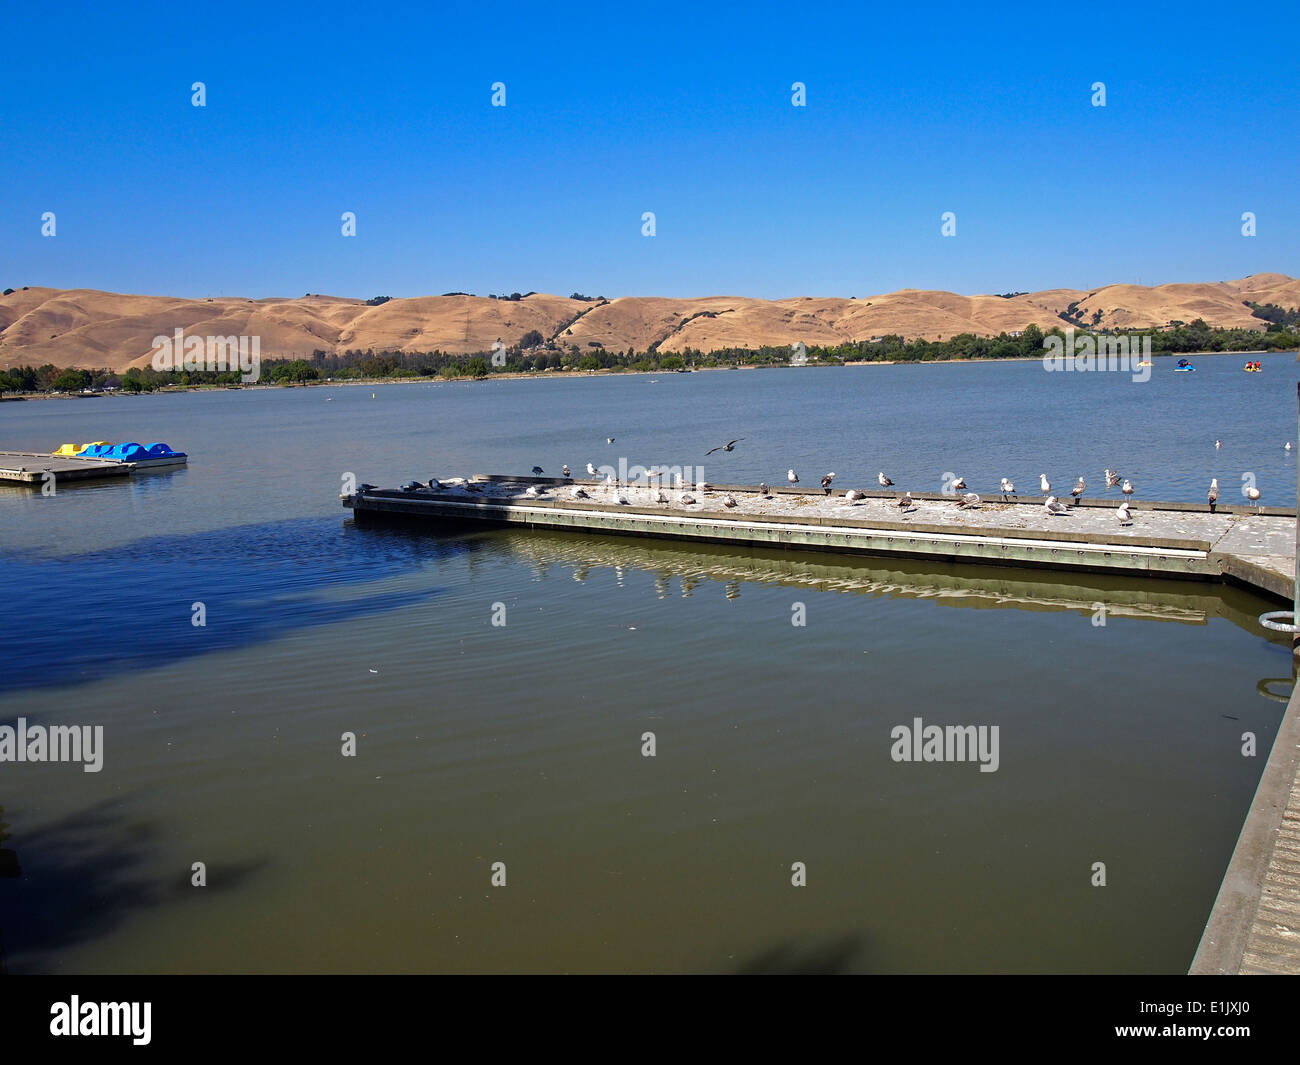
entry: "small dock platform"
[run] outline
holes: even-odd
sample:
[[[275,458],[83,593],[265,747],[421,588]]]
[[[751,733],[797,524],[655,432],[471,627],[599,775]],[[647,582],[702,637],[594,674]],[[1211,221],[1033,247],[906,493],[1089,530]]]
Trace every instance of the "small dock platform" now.
[[[134,464],[120,461],[16,451],[0,451],[0,482],[6,482],[39,485],[46,483],[46,474],[53,474],[55,484],[93,479],[128,476],[134,468]]]
[[[664,487],[670,503],[656,503],[658,488],[635,484],[612,490],[603,481],[477,474],[470,478],[407,491],[363,486],[341,500],[359,518],[408,518],[443,524],[484,523],[758,547],[984,564],[1131,573],[1135,575],[1236,583],[1291,603],[1294,591],[1296,558],[1296,510],[1288,508],[1219,505],[1212,514],[1207,505],[1131,499],[1132,524],[1120,527],[1115,511],[1122,496],[1085,499],[1062,515],[1048,514],[1039,498],[1002,499],[998,493],[987,494],[976,507],[961,507],[957,495],[911,493],[914,507],[900,508],[898,492],[869,491],[862,500],[848,502],[842,489],[828,496],[819,489],[778,488],[761,495],[755,486],[715,485],[709,490],[685,489],[697,502],[681,504],[682,489]],[[575,496],[580,487],[589,498]],[[729,495],[737,506],[724,505]]]

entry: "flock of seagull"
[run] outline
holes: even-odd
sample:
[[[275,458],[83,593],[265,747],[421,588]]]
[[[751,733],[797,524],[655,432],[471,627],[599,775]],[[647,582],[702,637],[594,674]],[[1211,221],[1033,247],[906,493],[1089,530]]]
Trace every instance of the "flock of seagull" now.
[[[1040,474],[1039,489],[1043,497],[1043,509],[1050,516],[1065,516],[1079,504],[1087,488],[1086,480],[1080,475],[1070,490],[1068,503],[1053,494],[1053,486],[1046,474]],[[1114,512],[1120,526],[1132,525],[1131,497],[1135,494],[1134,484],[1117,471],[1108,468],[1103,471],[1105,491],[1119,490],[1123,498]],[[958,477],[946,486],[954,493],[959,493],[956,502],[957,509],[977,509],[983,501],[979,495],[969,490],[964,478]],[[666,505],[672,502],[664,489],[663,479],[667,471],[656,467],[646,471],[649,486],[656,490],[655,503]],[[617,504],[630,505],[621,482],[611,473],[604,478],[604,487]],[[1011,478],[1002,477],[998,486],[1004,503],[1019,498]],[[908,491],[896,500],[896,505],[904,514],[916,510],[917,502]],[[1207,496],[1210,512],[1215,513],[1220,494],[1217,478],[1212,478]],[[846,504],[852,505],[868,498],[866,492],[851,488],[843,494]],[[836,473],[830,472],[821,477],[820,485],[825,495],[830,496]],[[708,450],[706,456],[721,451],[730,453],[743,438],[738,438]],[[698,501],[695,495],[683,490],[675,502],[685,506],[697,505]],[[881,489],[887,490],[895,486],[895,482],[880,470],[876,479]],[[572,499],[592,499],[591,493],[583,486],[572,486]],[[1258,507],[1261,493],[1257,487],[1250,485],[1245,490],[1246,497]],[[547,486],[532,485],[524,489],[527,496],[540,497],[548,490]],[[704,481],[698,481],[693,489],[702,495],[711,494],[714,486]],[[724,508],[733,509],[741,504],[728,492],[722,500]],[[787,471],[786,479],[791,486],[800,484],[799,474],[792,468]],[[771,488],[762,482],[756,491],[766,499],[773,498]],[[469,491],[482,491],[478,486],[458,478],[455,483]],[[596,466],[588,461],[585,468],[589,477],[599,477]],[[565,463],[561,472],[565,478],[571,477],[571,468]],[[435,479],[431,479],[427,487],[436,489],[443,486]],[[531,472],[535,475],[543,475],[543,468],[534,465]],[[607,444],[614,444],[615,437],[606,437]],[[1216,449],[1221,448],[1221,441],[1215,440]]]

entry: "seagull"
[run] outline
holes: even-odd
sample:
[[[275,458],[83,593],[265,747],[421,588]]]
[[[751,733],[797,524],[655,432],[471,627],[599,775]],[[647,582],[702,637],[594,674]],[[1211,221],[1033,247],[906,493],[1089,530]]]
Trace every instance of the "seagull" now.
[[[589,476],[594,477],[597,475],[597,471],[593,464],[589,462],[586,465],[586,469]]]
[[[887,488],[893,486],[895,483],[882,472],[878,472],[878,482],[881,488]],[[910,492],[908,496],[910,499]]]
[[[1120,476],[1118,471],[1107,468],[1104,472],[1105,474],[1105,485],[1108,490],[1119,486],[1120,482]]]
[[[1081,474],[1072,489],[1071,494],[1073,498],[1073,505],[1077,505],[1086,487],[1085,480]]]
[[[821,479],[821,485],[826,495],[830,495],[831,489],[830,487],[833,480],[836,476],[834,472],[830,472]]]
[[[662,489],[661,487],[657,492],[656,503],[665,504],[669,503],[669,499]]]
[[[765,483],[761,483],[758,487],[758,491],[761,496],[768,497],[770,494],[770,487]]]
[[[1064,504],[1058,501],[1055,496],[1049,496],[1045,502],[1044,507],[1048,514],[1057,516],[1068,514],[1068,507]]]
[[[437,478],[431,477],[428,482],[428,489],[435,490],[441,488],[441,485]]]
[[[858,490],[848,490],[844,497],[848,502],[853,503],[867,498],[866,493]]]
[[[615,438],[611,436],[612,437],[607,437],[607,444],[612,444],[615,442]]]
[[[585,499],[590,498],[589,494],[582,487],[576,487],[572,496],[577,499]]]
[[[1127,496],[1134,494],[1134,488],[1130,480],[1125,479],[1121,487],[1122,493]]]
[[[739,505],[732,495],[728,494],[724,497],[723,505],[728,508],[734,508]]]
[[[963,477],[959,477],[949,486],[955,491],[959,491],[964,490],[968,487]]]
[[[974,493],[968,492],[963,494],[957,505],[959,509],[978,507],[981,501],[980,495]]]
[[[571,471],[569,466],[566,464],[562,466],[562,472],[563,476],[567,478],[571,476]]]
[[[1292,450],[1292,446],[1290,442],[1288,441],[1284,446],[1285,450],[1289,451]]]
[[[906,513],[915,508],[915,501],[911,498],[910,491],[898,500],[896,505]]]
[[[1040,490],[1042,494],[1046,496],[1050,494],[1052,486],[1045,474],[1040,474]]]
[[[1246,496],[1250,501],[1258,506],[1261,495],[1261,491],[1256,486],[1252,486],[1246,489]]]
[[[1003,477],[1000,483],[1000,487],[1004,501],[1008,501],[1007,499],[1008,495],[1016,495],[1014,483],[1010,479]]]
[[[730,441],[726,444],[715,447],[706,452],[706,457],[718,451],[732,452],[735,445],[745,438],[739,438]]]
[[[696,483],[696,490],[704,494],[711,493],[713,489],[712,484],[706,481],[701,481]]]
[[[1219,490],[1217,478],[1213,478],[1208,493],[1208,501],[1210,512],[1214,514],[1219,496]]]
[[[525,490],[526,495],[534,497],[539,496],[540,492],[538,486],[528,486]]]
[[[689,494],[682,494],[679,498],[679,502],[684,505],[693,505],[697,502],[695,498]]]
[[[1129,502],[1125,499],[1116,510],[1117,520],[1121,526],[1131,525],[1132,521]]]
[[[1217,449],[1221,449],[1221,440],[1216,439],[1215,444],[1215,448]]]
[[[616,498],[615,502],[620,505],[630,505],[628,500],[622,492],[616,493]]]
[[[799,482],[799,478],[793,469],[789,469],[787,475],[787,479],[791,485],[797,484]]]
[[[544,473],[543,469],[535,464],[531,471],[533,475],[540,475]]]

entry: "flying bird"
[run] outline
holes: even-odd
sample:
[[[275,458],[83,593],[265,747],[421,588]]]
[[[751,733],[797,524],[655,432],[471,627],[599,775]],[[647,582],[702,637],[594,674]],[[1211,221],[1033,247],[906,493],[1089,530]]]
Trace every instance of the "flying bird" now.
[[[730,441],[726,444],[715,447],[706,452],[706,457],[718,451],[732,452],[735,445],[745,438],[739,438]]]
[[[1284,446],[1285,450],[1289,451],[1292,450],[1292,444],[1288,441]]]
[[[1216,439],[1215,444],[1215,448],[1217,449],[1221,449],[1221,440]]]
[[[1210,512],[1214,513],[1216,509],[1216,505],[1219,497],[1219,490],[1217,478],[1213,478],[1208,493],[1208,501]]]
[[[831,489],[831,484],[835,477],[835,472],[830,472],[821,479],[821,485],[826,495],[830,495]]]
[[[878,472],[878,482],[881,488],[887,488],[893,486],[895,483],[882,472]],[[908,496],[910,499],[910,492]]]
[[[787,475],[787,479],[791,485],[799,483],[799,478],[793,469],[789,469]]]
[[[612,437],[607,437],[607,444],[612,444],[615,442],[615,438],[611,436]]]
[[[1008,501],[1007,498],[1010,495],[1016,495],[1014,483],[1010,479],[1003,477],[1000,483],[1000,487],[1004,501]]]

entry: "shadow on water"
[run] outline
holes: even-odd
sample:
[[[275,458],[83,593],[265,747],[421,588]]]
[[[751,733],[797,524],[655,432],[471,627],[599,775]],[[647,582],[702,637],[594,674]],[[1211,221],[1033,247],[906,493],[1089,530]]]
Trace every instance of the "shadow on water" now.
[[[24,663],[24,668],[0,671],[0,695],[23,689],[91,682],[128,671],[153,668],[204,654],[249,646],[301,631],[401,609],[442,594],[438,588],[345,594],[350,588],[418,570],[434,560],[476,552],[480,541],[465,538],[413,537],[398,530],[359,531],[332,518],[293,520],[183,536],[149,538],[111,549],[53,558],[19,553],[0,554],[0,580],[7,589],[20,589],[0,618],[0,644],[8,661]],[[205,626],[193,625],[194,603],[204,603]]]
[[[862,956],[865,948],[865,937],[856,932],[828,939],[780,943],[750,958],[735,969],[738,975],[835,975],[865,972]]]
[[[160,882],[143,871],[156,863],[157,830],[151,822],[128,819],[122,812],[122,800],[106,800],[21,836],[22,861],[20,866],[15,849],[0,851],[0,971],[41,971],[47,958],[71,946],[109,933],[132,913],[194,898],[188,871],[171,882]],[[235,890],[268,863],[260,858],[210,869],[206,891]],[[0,843],[9,837],[0,806]]]

